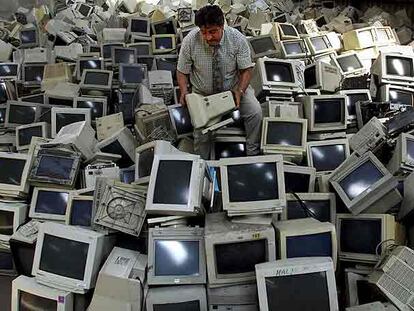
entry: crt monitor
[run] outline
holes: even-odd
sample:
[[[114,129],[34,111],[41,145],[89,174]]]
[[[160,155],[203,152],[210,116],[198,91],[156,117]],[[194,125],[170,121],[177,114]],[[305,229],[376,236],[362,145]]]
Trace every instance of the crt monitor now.
[[[46,105],[55,106],[60,106],[73,107],[73,97],[71,96],[63,96],[55,94],[46,94],[45,97],[45,103]]]
[[[42,80],[43,80],[43,76],[45,64],[23,64],[22,69],[22,80],[25,85],[40,85]]]
[[[168,107],[171,123],[177,135],[177,138],[180,138],[184,137],[193,135],[194,130],[193,126],[191,122],[191,118],[187,106],[182,106],[180,103],[175,105],[171,105]]]
[[[83,3],[79,3],[76,8],[79,13],[81,13],[84,17],[88,17],[93,11],[94,7]]]
[[[347,102],[348,120],[351,120],[356,119],[356,103],[359,102],[371,101],[371,95],[368,89],[354,89],[352,90],[343,90],[338,93],[347,97]]]
[[[384,85],[380,87],[380,97],[381,101],[389,102],[393,104],[402,104],[412,106],[414,106],[414,89],[410,88],[397,86],[393,85]]]
[[[257,284],[260,310],[265,311],[279,310],[300,311],[308,310],[331,311],[339,310],[334,267],[332,260],[328,257],[320,257],[318,258],[298,258],[288,259],[256,265]]]
[[[0,63],[0,79],[4,80],[5,79],[17,79],[19,75],[19,64],[15,63]]]
[[[10,237],[17,229],[26,219],[27,205],[23,203],[0,203],[0,242],[4,241],[8,242]]]
[[[178,57],[175,55],[170,55],[166,56],[159,56],[155,57],[155,60],[156,70],[166,70],[171,72],[174,80],[176,79],[177,61]]]
[[[148,260],[149,264],[148,275],[148,285],[205,284],[206,280],[206,269],[204,239],[204,229],[200,228],[195,228],[186,227],[182,228],[149,228],[148,251]]]
[[[128,32],[134,35],[141,36],[146,36],[146,37],[150,36],[150,20],[149,18],[141,17],[134,17],[130,19],[129,18],[128,31]]]
[[[285,23],[278,23],[279,31],[281,40],[294,39],[299,38],[299,36],[298,32],[293,24]]]
[[[55,137],[63,127],[76,122],[85,121],[89,124],[91,124],[91,112],[90,108],[62,108],[52,107],[52,137]]]
[[[137,43],[132,43],[127,46],[136,49],[138,58],[139,60],[140,56],[147,56],[152,54],[151,47],[151,43],[149,42],[141,42]]]
[[[28,125],[23,125],[16,128],[16,146],[17,150],[28,149],[31,142],[32,137],[46,137],[48,136],[47,129],[47,125],[44,121],[39,123],[35,123]]]
[[[277,52],[277,44],[274,38],[274,36],[269,34],[270,35],[266,35],[249,38],[248,41],[252,54],[252,58],[258,58],[266,56],[274,56]]]
[[[32,244],[17,240],[13,239],[9,240],[10,249],[12,253],[15,267],[16,270],[19,275],[24,275],[30,277],[32,276],[31,271],[32,273],[32,268],[35,249],[35,244]]]
[[[20,39],[21,43],[20,47],[34,47],[38,45],[38,33],[36,28],[32,27],[29,28],[20,30]]]
[[[64,221],[68,203],[68,199],[70,191],[66,190],[62,190],[51,188],[43,188],[35,187],[33,192],[29,214],[30,217],[33,218],[47,220]]]
[[[134,87],[143,82],[144,79],[147,79],[147,69],[146,65],[142,64],[120,64],[119,67],[119,81],[121,85],[127,87],[129,86]]]
[[[88,69],[104,69],[104,63],[102,58],[98,57],[82,57],[77,60],[77,65],[76,69],[77,75],[77,79],[80,80],[82,76],[83,70]]]
[[[66,216],[65,223],[68,225],[87,227],[90,227],[93,222],[92,218],[93,202],[93,197],[91,196],[70,194],[69,197],[66,212]]]
[[[350,154],[349,144],[347,139],[338,139],[334,140],[330,140],[315,142],[309,142],[307,145],[307,149],[308,165],[314,167],[317,173],[327,173],[335,170],[339,166],[343,163]]]
[[[280,45],[283,58],[303,58],[309,55],[311,55],[310,54],[306,45],[304,41],[302,40],[289,40],[285,41],[282,41],[279,43]]]
[[[304,193],[308,192],[312,193],[315,189],[315,184],[316,172],[315,168],[311,167],[291,165],[286,165],[285,163],[284,167],[284,171],[285,189],[286,194],[294,192],[297,193],[304,192]]]
[[[129,64],[136,63],[137,61],[137,52],[135,48],[116,47],[112,47],[112,65],[115,66],[119,65],[121,63]]]
[[[334,51],[334,49],[331,44],[327,36],[325,35],[322,35],[318,36],[306,37],[305,39],[312,54],[313,55],[318,55]]]
[[[0,175],[0,189],[6,191],[10,190],[11,191],[26,192],[26,181],[30,164],[28,160],[28,155],[23,154],[0,152],[0,167],[2,167],[2,172]]]
[[[211,158],[214,160],[219,160],[222,158],[227,158],[244,157],[247,155],[246,150],[246,139],[243,137],[234,136],[220,137],[221,136],[214,138],[211,153]]]
[[[11,127],[28,124],[31,124],[35,122],[37,114],[38,106],[36,103],[26,103],[14,101],[8,101],[6,104],[6,114],[5,127]]]
[[[382,84],[411,85],[414,83],[414,56],[405,54],[393,53],[381,53],[377,59],[374,63],[371,70],[374,75],[378,76],[378,81]]]
[[[106,115],[108,110],[107,103],[107,98],[105,97],[78,97],[74,99],[74,108],[86,108],[90,109],[91,120],[93,121],[97,118],[98,118],[102,117]]]
[[[153,22],[151,26],[152,26],[153,34],[160,35],[167,34],[171,34],[175,35],[177,31],[175,23],[175,19],[171,18],[160,21],[154,22]]]
[[[172,51],[176,48],[175,35],[153,35],[152,38],[152,50],[154,54],[157,54],[168,53]]]
[[[110,43],[102,44],[101,47],[101,56],[106,60],[111,60],[112,56],[112,47],[123,47],[124,45],[124,43],[119,42],[117,43]]]
[[[112,71],[104,70],[97,70],[85,69],[83,72],[82,79],[81,77],[80,87],[86,89],[110,90],[112,85],[113,72]]]
[[[362,63],[357,53],[353,53],[349,54],[346,54],[338,56],[333,58],[332,62],[340,69],[341,73],[345,76],[362,72],[364,68]]]

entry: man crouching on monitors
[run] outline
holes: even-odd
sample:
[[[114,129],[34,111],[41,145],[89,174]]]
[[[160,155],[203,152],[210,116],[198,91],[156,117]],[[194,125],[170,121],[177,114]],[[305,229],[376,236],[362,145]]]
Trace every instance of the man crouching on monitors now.
[[[254,65],[251,60],[250,50],[245,36],[236,29],[224,25],[224,14],[217,5],[207,5],[196,12],[195,23],[198,27],[190,32],[184,39],[182,43],[177,66],[177,78],[181,94],[180,103],[185,105],[185,95],[189,92],[187,87],[189,78],[193,92],[206,96],[226,91],[232,91],[246,131],[246,143],[247,155],[255,155],[259,153],[262,115],[260,104],[254,94],[253,88],[249,85]],[[194,136],[194,150],[204,158],[208,157],[208,136],[195,131]]]

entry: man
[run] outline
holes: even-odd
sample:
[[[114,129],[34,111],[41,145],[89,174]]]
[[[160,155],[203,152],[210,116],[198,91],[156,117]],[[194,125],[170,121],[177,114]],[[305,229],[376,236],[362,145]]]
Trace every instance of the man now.
[[[190,32],[184,39],[182,43],[177,66],[177,79],[181,94],[180,101],[185,106],[185,96],[188,92],[188,80],[192,84],[192,92],[206,96],[230,90],[233,92],[236,105],[239,109],[246,131],[246,147],[248,155],[255,155],[259,153],[262,115],[261,107],[254,94],[254,90],[249,84],[251,79],[252,71],[254,65],[251,60],[250,50],[245,36],[235,29],[224,25],[224,14],[217,5],[207,5],[196,12],[195,23],[199,28]],[[204,137],[199,133],[194,132],[194,150],[204,158],[208,158],[207,142],[208,138]]]

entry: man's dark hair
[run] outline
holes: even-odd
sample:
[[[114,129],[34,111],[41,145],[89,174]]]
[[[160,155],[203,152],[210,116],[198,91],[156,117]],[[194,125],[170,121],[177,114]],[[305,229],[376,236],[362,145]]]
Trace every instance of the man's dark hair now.
[[[219,6],[215,5],[208,5],[203,7],[196,12],[195,18],[195,22],[196,26],[201,27],[199,28],[206,26],[223,26],[224,24],[224,15],[222,11]]]

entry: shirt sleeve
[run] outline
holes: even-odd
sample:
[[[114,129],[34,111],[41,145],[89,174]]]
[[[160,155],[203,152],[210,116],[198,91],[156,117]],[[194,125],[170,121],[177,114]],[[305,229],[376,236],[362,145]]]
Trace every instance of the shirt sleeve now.
[[[184,74],[190,74],[192,66],[191,54],[190,41],[188,40],[183,40],[180,51],[177,66],[177,70]]]
[[[237,65],[238,69],[241,70],[249,68],[254,66],[251,59],[251,54],[249,46],[247,42],[247,40],[244,36],[238,38],[240,42],[238,52],[236,57]]]

